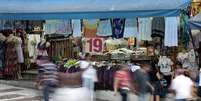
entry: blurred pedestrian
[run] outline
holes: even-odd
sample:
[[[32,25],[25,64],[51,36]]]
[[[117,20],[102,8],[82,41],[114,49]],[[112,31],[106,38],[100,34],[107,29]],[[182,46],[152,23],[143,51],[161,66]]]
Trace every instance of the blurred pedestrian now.
[[[156,74],[157,80],[154,85],[155,91],[154,90],[154,95],[155,101],[162,101],[161,97],[162,98],[165,98],[167,92],[166,88],[167,86],[167,82],[163,77],[163,75],[159,70]]]
[[[188,101],[188,100],[193,98],[194,83],[193,82],[189,77],[185,76],[185,74],[183,73],[185,73],[183,69],[177,69],[176,73],[176,77],[172,80],[171,89],[175,95],[175,101]]]
[[[87,53],[86,53],[83,60],[80,61],[80,66],[82,73],[83,71],[82,76],[82,87],[84,87],[88,89],[90,93],[90,99],[91,97],[90,101],[94,101],[95,96],[94,94],[95,82],[96,82],[98,81],[97,76],[96,70],[93,68],[91,58],[91,54]]]
[[[200,68],[199,74],[199,78],[198,89],[197,95],[201,98],[201,70]]]
[[[152,96],[151,95],[151,99],[149,95],[151,89],[151,92],[155,91],[154,90],[154,88],[149,81],[148,73],[150,70],[150,64],[146,62],[141,62],[140,64],[142,65],[140,66],[141,68],[136,70],[136,71],[132,73],[132,78],[134,79],[135,85],[135,89],[138,95],[139,95],[138,99],[140,100],[138,101],[147,101],[152,100]]]
[[[129,70],[127,65],[120,65],[120,70],[118,70],[115,74],[114,88],[115,96],[117,95],[117,91],[119,91],[121,96],[122,96],[122,101],[128,101],[128,95],[131,89],[131,78],[128,70]]]
[[[47,59],[43,59],[45,60],[41,60],[41,64],[39,65],[38,66],[38,72],[39,72],[37,80],[38,80],[37,83],[38,83],[37,85],[41,87],[42,87],[43,95],[44,101],[49,101],[49,96],[51,91],[58,86],[58,81],[59,83],[58,78],[57,65],[56,65]]]

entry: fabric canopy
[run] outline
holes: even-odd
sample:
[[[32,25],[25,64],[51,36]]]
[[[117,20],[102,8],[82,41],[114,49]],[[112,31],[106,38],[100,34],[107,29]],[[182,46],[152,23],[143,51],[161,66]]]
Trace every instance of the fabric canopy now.
[[[140,17],[161,16],[178,16],[179,14],[180,9],[183,9],[187,7],[191,1],[192,0],[176,0],[172,1],[168,0],[0,0],[1,3],[0,8],[0,19],[16,19],[21,20],[19,19],[28,20],[33,20],[54,19],[76,19],[89,18],[87,19],[96,18],[123,18]]]
[[[189,25],[191,29],[201,29],[201,13],[199,13],[199,14],[195,16],[189,20]]]

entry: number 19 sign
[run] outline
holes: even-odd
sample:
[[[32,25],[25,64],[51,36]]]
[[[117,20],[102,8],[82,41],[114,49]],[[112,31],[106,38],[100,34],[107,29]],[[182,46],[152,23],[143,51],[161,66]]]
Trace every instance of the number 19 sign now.
[[[102,53],[104,49],[104,39],[102,38],[84,38],[83,43],[84,41],[83,46],[84,52],[86,52],[95,54]]]

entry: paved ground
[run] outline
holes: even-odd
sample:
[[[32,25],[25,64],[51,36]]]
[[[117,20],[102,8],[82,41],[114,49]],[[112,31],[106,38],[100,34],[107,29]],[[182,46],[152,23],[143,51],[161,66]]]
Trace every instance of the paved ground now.
[[[0,101],[41,101],[41,99],[40,92],[32,89],[23,88],[19,87],[12,86],[1,84],[0,85]]]
[[[22,87],[17,87],[4,84],[0,84],[0,101],[41,101],[41,92],[33,89],[24,88]],[[113,92],[105,91],[98,91],[96,94],[98,100],[95,101],[121,101],[120,100],[120,96],[116,96],[116,97],[113,96]],[[136,96],[133,95],[132,97],[133,101],[136,101]],[[174,101],[169,99],[170,100],[165,100],[168,101]],[[104,100],[103,99],[104,97]],[[103,100],[100,100],[101,99]]]

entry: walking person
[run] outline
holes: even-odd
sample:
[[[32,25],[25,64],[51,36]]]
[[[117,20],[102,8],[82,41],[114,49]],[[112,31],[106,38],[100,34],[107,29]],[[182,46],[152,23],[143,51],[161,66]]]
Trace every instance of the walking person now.
[[[44,101],[49,101],[49,96],[51,91],[58,86],[59,83],[58,78],[58,74],[57,69],[58,71],[57,65],[56,65],[50,61],[48,60],[43,60],[41,64],[38,67],[39,72],[38,79],[38,85],[42,87]]]
[[[163,75],[159,70],[156,74],[157,80],[154,85],[154,90],[155,88],[154,95],[155,101],[164,101],[161,99],[165,98],[167,91],[166,93],[167,82],[163,77]]]
[[[132,78],[134,79],[133,81],[135,82],[134,85],[135,83],[134,87],[136,88],[134,88],[136,92],[138,95],[138,101],[152,101],[152,97],[148,96],[150,95],[149,92],[150,94],[149,90],[150,92],[150,88],[152,93],[154,90],[154,88],[149,81],[148,73],[150,70],[150,64],[146,62],[141,62],[140,65],[140,69],[136,69],[135,72],[132,73]]]
[[[120,70],[119,70],[115,73],[114,88],[114,93],[115,91],[114,95],[116,96],[118,91],[119,91],[121,96],[122,96],[122,101],[129,101],[128,95],[131,89],[131,83],[130,85],[131,81],[131,78],[128,70],[129,70],[128,66],[126,65],[120,65]]]
[[[175,95],[175,101],[189,101],[187,100],[192,99],[193,96],[194,84],[193,82],[189,77],[185,76],[184,71],[183,69],[177,69],[176,73],[176,77],[172,80],[171,89]]]

